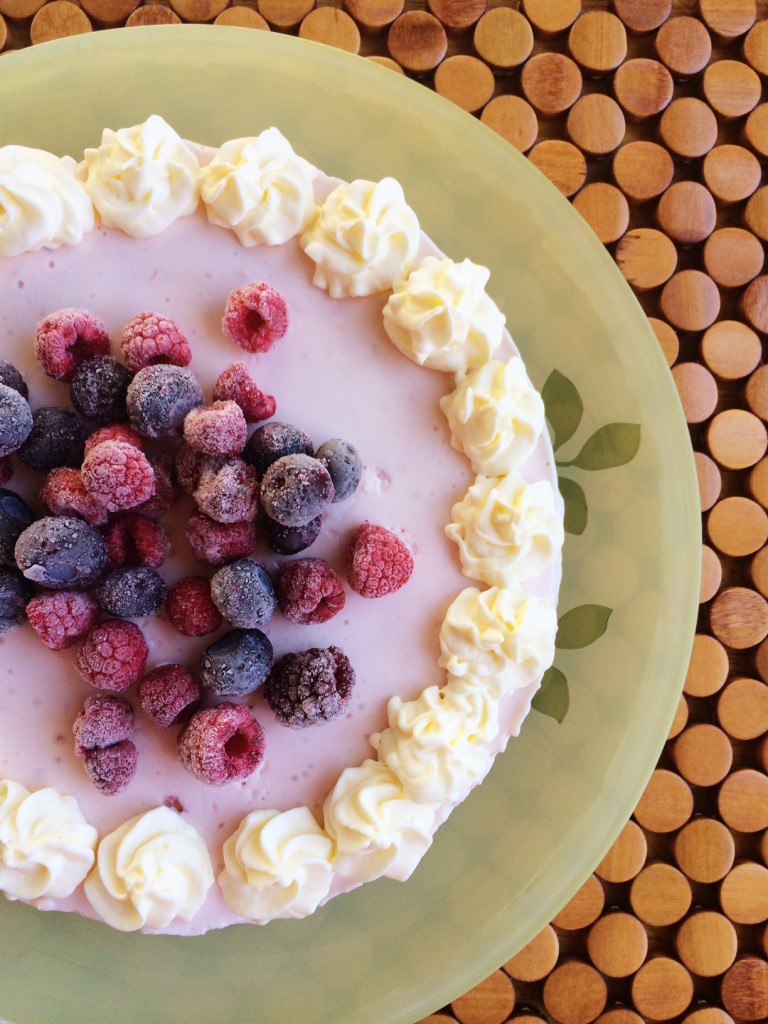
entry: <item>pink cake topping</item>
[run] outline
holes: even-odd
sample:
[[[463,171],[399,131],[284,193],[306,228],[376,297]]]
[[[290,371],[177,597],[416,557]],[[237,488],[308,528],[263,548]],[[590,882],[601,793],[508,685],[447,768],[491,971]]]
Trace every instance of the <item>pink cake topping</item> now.
[[[384,596],[401,588],[409,579],[413,570],[413,559],[406,545],[395,534],[381,526],[364,522],[356,532],[347,553],[347,571],[349,586],[363,597],[375,598]]]
[[[149,365],[156,364],[171,364],[184,367],[190,364],[192,354],[188,341],[178,325],[171,319],[150,311],[144,311],[135,315],[124,328],[120,340],[120,347],[127,366],[134,373]]]
[[[266,352],[274,343],[285,335],[289,321],[288,311],[285,298],[271,286],[262,282],[254,282],[232,291],[228,297],[222,322],[222,331],[244,349],[250,352]]]
[[[95,355],[106,355],[110,353],[111,343],[104,323],[87,311],[75,309],[63,309],[44,318],[36,325],[34,345],[35,354],[45,373],[56,380],[70,382],[80,364],[86,359]]]

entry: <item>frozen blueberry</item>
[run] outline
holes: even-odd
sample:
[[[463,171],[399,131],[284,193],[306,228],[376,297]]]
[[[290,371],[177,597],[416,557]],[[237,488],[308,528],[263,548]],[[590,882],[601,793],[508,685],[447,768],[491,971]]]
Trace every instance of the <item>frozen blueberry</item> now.
[[[0,633],[24,621],[27,603],[35,596],[36,590],[35,586],[16,569],[8,567],[0,567]]]
[[[308,455],[313,455],[314,447],[310,438],[298,428],[290,424],[271,421],[255,430],[248,440],[242,458],[253,466],[260,480],[269,466],[278,459],[286,455],[302,453]]]
[[[296,554],[310,547],[317,538],[321,530],[323,517],[319,515],[302,526],[296,527],[285,526],[272,520],[262,511],[258,521],[264,541],[274,551],[280,554],[289,555]]]
[[[346,500],[353,494],[359,484],[362,472],[362,460],[356,448],[349,442],[343,439],[335,438],[325,442],[316,450],[315,457],[326,467],[333,483],[335,491],[333,499],[334,503]]]
[[[106,544],[100,533],[79,518],[66,516],[54,517],[42,517],[34,522],[21,533],[15,545],[15,557],[18,565],[25,577],[41,585],[54,589],[84,589],[98,580],[107,562]]]
[[[334,488],[330,475],[322,463],[310,456],[303,454],[294,454],[280,458],[270,466],[263,477],[260,494],[262,507],[269,517],[284,526],[301,527],[322,514],[333,498]]]
[[[22,531],[32,523],[35,517],[33,513],[24,500],[15,492],[6,488],[0,488],[0,564],[16,566],[14,551],[16,542]]]
[[[138,371],[129,385],[127,395],[127,409],[131,424],[139,434],[149,437],[181,436],[185,416],[193,409],[203,405],[204,399],[199,383],[192,372],[187,368],[170,364],[152,364]]]
[[[0,359],[0,382],[18,392],[23,398],[28,399],[29,392],[27,384],[21,374],[15,366],[6,360]]]
[[[117,568],[108,573],[94,590],[94,595],[104,611],[110,615],[122,618],[133,618],[155,614],[164,603],[166,596],[166,586],[162,578],[156,570],[147,566]]]
[[[34,411],[32,415],[33,426],[26,440],[18,450],[19,457],[27,466],[44,473],[59,466],[79,467],[83,460],[85,444],[89,431],[86,425],[74,412],[58,407],[43,407]]]
[[[273,584],[266,570],[256,562],[246,557],[224,566],[215,573],[211,580],[211,596],[214,603],[221,613],[233,626],[249,629],[266,624],[271,618],[275,610],[276,600]]]
[[[29,436],[33,428],[33,416],[27,401],[17,390],[4,384],[0,383],[0,458],[18,450]]]
[[[201,659],[199,676],[202,684],[218,696],[242,696],[256,690],[264,681],[272,665],[273,653],[272,645],[268,637],[258,629],[233,629],[211,645],[204,651]]]
[[[81,416],[102,425],[113,424],[127,419],[126,404],[127,391],[131,378],[131,373],[125,366],[108,356],[98,355],[83,362],[76,371],[70,385],[70,392],[72,403]]]

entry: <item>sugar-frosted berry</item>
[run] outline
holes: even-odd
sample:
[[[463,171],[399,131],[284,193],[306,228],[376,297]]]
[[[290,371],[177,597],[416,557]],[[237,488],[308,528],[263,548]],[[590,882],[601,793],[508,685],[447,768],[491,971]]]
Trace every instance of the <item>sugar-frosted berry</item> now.
[[[272,421],[256,429],[249,438],[244,449],[243,458],[254,467],[260,480],[269,466],[278,459],[286,455],[295,454],[313,455],[314,446],[310,438],[298,428],[290,424]]]
[[[202,685],[218,696],[243,696],[256,690],[264,681],[272,665],[273,651],[269,638],[259,629],[233,629],[207,648],[201,657],[199,677]]]
[[[106,525],[109,515],[107,508],[96,498],[86,490],[80,470],[70,467],[56,467],[50,471],[40,491],[40,499],[51,514],[56,516],[69,515],[79,516],[92,526]]]
[[[211,785],[222,785],[248,777],[259,767],[264,755],[264,737],[262,728],[249,710],[240,704],[222,703],[215,707],[197,711],[179,737],[179,755],[182,765],[199,780]]]
[[[143,311],[133,316],[123,330],[120,340],[120,347],[128,369],[134,373],[149,365],[170,364],[185,367],[191,362],[192,354],[188,341],[178,325],[172,319],[150,311]]]
[[[315,456],[327,469],[333,483],[335,493],[333,499],[334,503],[344,501],[354,493],[360,481],[362,473],[362,460],[356,448],[349,442],[343,439],[335,438],[325,442],[317,449]]]
[[[289,322],[288,310],[285,298],[271,286],[261,282],[254,282],[232,291],[228,297],[222,322],[222,331],[244,349],[250,352],[265,352],[286,333]]]
[[[194,499],[200,511],[212,519],[220,523],[234,523],[254,520],[257,514],[259,486],[254,469],[240,459],[229,459],[221,465],[204,468],[200,476],[197,487],[194,492]]]
[[[123,789],[131,780],[136,772],[138,753],[134,743],[127,739],[106,747],[86,750],[83,755],[83,762],[87,773],[97,789],[105,795],[113,795]]]
[[[300,624],[312,624],[326,622],[344,608],[345,596],[342,580],[327,561],[316,558],[302,558],[287,563],[281,571],[276,588],[278,605],[283,615],[291,621]]]
[[[332,646],[324,649],[314,648],[302,652],[287,654],[273,666],[264,689],[265,698],[280,723],[293,728],[302,728],[341,717],[347,708],[355,681],[354,671],[346,655],[338,647]]]
[[[241,361],[230,365],[221,373],[214,385],[212,396],[214,401],[233,400],[240,406],[248,423],[258,422],[275,416],[276,408],[275,398],[262,392],[251,377],[246,364]]]
[[[166,585],[156,570],[147,566],[116,568],[109,572],[105,576],[94,589],[94,595],[101,607],[107,614],[121,618],[133,618],[154,615],[162,606],[166,597]]]
[[[227,458],[239,455],[244,448],[247,429],[245,417],[240,407],[235,401],[216,401],[211,406],[204,406],[194,409],[188,413],[184,421],[183,430],[185,442],[194,449],[209,455],[220,456]]]
[[[35,594],[35,586],[16,569],[5,566],[0,566],[0,633],[4,632],[10,628],[23,622],[28,604]]]
[[[60,381],[69,382],[80,364],[87,358],[97,355],[109,355],[111,345],[105,324],[87,311],[75,309],[63,309],[46,317],[36,325],[34,343],[35,354],[45,373],[49,376]]]
[[[168,728],[190,717],[201,701],[202,691],[192,675],[184,666],[177,664],[164,664],[155,668],[141,679],[137,688],[137,701],[146,715],[162,728]]]
[[[324,465],[310,456],[298,454],[284,456],[272,464],[265,473],[261,485],[260,500],[265,512],[269,517],[285,526],[300,527],[322,514],[333,498],[334,490],[330,476]]]
[[[136,624],[122,619],[109,619],[93,628],[88,634],[79,649],[75,659],[75,667],[85,680],[98,689],[117,692],[128,688],[144,674],[149,649],[142,632]]]
[[[111,512],[134,508],[149,499],[155,491],[154,472],[145,454],[124,441],[105,441],[92,448],[84,458],[81,471],[86,490]]]
[[[30,624],[39,636],[43,644],[50,649],[57,650],[68,648],[84,637],[99,620],[100,610],[98,603],[88,592],[62,590],[52,592],[42,593],[32,598],[27,607],[27,617]]]
[[[28,399],[29,395],[29,389],[23,377],[17,368],[12,364],[4,359],[0,359],[0,382],[18,392],[23,398]]]
[[[15,491],[5,488],[0,488],[0,564],[16,566],[14,550],[19,536],[34,520],[34,514],[27,504]]]
[[[89,432],[87,426],[74,412],[58,407],[41,407],[32,413],[32,428],[25,441],[18,450],[18,456],[26,465],[38,471],[45,473],[58,466],[79,467],[83,458],[86,440]]]
[[[97,429],[86,439],[84,451],[86,456],[92,448],[105,441],[121,441],[132,445],[142,452],[145,450],[145,441],[136,431],[126,424],[117,423],[104,426]]]
[[[202,472],[206,469],[218,469],[225,461],[222,457],[214,456],[197,451],[187,444],[183,442],[177,450],[175,457],[175,469],[176,479],[180,488],[186,493],[192,495],[198,486]]]
[[[222,565],[227,562],[252,554],[256,547],[256,530],[253,522],[240,522],[229,524],[219,523],[197,510],[190,514],[186,527],[186,535],[191,548],[199,560],[211,565]]]
[[[146,456],[154,473],[155,487],[153,495],[138,507],[142,512],[157,512],[164,511],[172,507],[180,497],[180,491],[176,481],[173,456],[167,452],[150,453]]]
[[[75,408],[85,419],[104,425],[127,419],[126,404],[127,389],[131,379],[131,372],[124,366],[108,356],[95,356],[84,361],[75,372],[70,385],[70,397]]]
[[[223,617],[211,598],[209,578],[204,577],[188,577],[178,581],[169,588],[166,600],[166,611],[173,626],[182,634],[188,636],[202,636],[215,631],[222,625]]]
[[[407,582],[411,575],[414,565],[412,556],[404,542],[392,532],[381,526],[364,522],[356,531],[347,550],[347,577],[351,588],[363,597],[376,598],[395,592]]]
[[[274,613],[276,606],[276,598],[271,578],[263,567],[251,559],[244,558],[221,567],[211,578],[211,598],[226,620],[236,627],[249,629],[267,624]]]
[[[107,562],[106,546],[101,535],[81,519],[67,516],[57,517],[50,516],[36,520],[20,534],[15,546],[15,557],[18,566],[26,577],[36,583],[52,589],[84,589],[98,580]]]
[[[104,532],[104,536],[109,562],[111,566],[149,566],[156,569],[163,564],[168,554],[170,545],[166,532],[161,524],[139,512],[131,511],[118,516],[108,526]]]
[[[27,400],[16,390],[0,382],[0,458],[18,450],[27,439],[33,427],[33,415]]]
[[[263,511],[259,517],[259,527],[265,543],[275,552],[286,555],[296,554],[310,547],[318,537],[322,528],[323,516],[318,516],[302,526],[296,527],[284,526],[271,520]]]
[[[141,369],[132,380],[127,392],[127,409],[132,427],[141,435],[152,438],[181,435],[185,417],[193,409],[204,403],[202,391],[195,377],[189,369],[169,364],[156,364]]]
[[[87,750],[107,747],[127,739],[133,734],[135,717],[130,703],[123,698],[107,693],[97,693],[87,697],[73,724],[73,731],[76,755],[81,758]]]

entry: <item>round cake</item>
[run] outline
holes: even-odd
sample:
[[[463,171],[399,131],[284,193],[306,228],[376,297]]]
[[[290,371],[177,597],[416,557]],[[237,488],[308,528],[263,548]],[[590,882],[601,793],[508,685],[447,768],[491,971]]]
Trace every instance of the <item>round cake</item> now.
[[[396,180],[338,182],[315,169],[275,128],[213,148],[185,141],[156,114],[139,126],[110,130],[78,160],[11,145],[0,150],[0,326],[3,342],[0,370],[0,573],[4,573],[0,626],[0,891],[40,908],[80,912],[122,930],[192,934],[233,924],[306,916],[333,897],[381,876],[405,882],[427,852],[437,827],[483,778],[520,725],[553,655],[564,526],[542,403],[487,289],[486,268],[444,256],[425,235]]]

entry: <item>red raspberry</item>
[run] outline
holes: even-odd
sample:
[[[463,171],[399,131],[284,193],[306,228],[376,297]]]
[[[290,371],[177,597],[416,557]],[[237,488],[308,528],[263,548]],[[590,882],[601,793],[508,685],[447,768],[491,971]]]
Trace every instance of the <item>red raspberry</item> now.
[[[351,588],[364,597],[376,598],[384,596],[397,590],[407,582],[413,570],[413,559],[407,547],[395,534],[381,526],[364,522],[355,533],[347,553],[347,575]]]
[[[107,747],[129,738],[134,730],[134,713],[129,701],[111,694],[100,693],[89,696],[74,721],[73,728],[76,755],[81,758],[87,750]]]
[[[28,603],[26,611],[30,623],[45,646],[53,650],[60,650],[71,646],[85,635],[98,621],[100,613],[99,605],[93,597],[86,592],[61,590],[56,592],[39,594]]]
[[[194,450],[210,455],[228,457],[234,457],[241,453],[246,442],[247,430],[245,417],[240,407],[233,401],[218,401],[209,406],[192,409],[184,419],[184,441]]]
[[[325,622],[344,608],[345,600],[342,580],[327,562],[318,558],[303,558],[288,563],[281,572],[276,589],[278,604],[283,615],[292,622],[303,624],[311,624]]]
[[[200,780],[212,785],[222,785],[251,775],[262,761],[264,754],[264,738],[262,728],[247,708],[240,704],[222,703],[215,707],[201,710],[194,715],[179,738],[179,755],[183,766]]]
[[[131,780],[135,774],[138,754],[135,746],[131,740],[127,739],[106,747],[87,750],[84,754],[84,766],[94,785],[105,795],[112,795],[123,789]]]
[[[250,376],[247,365],[242,361],[230,365],[221,373],[214,386],[212,397],[214,401],[227,400],[235,401],[241,408],[248,423],[258,422],[273,417],[276,411],[276,403],[275,398],[262,392]]]
[[[92,495],[86,490],[80,471],[69,467],[56,467],[50,471],[40,492],[40,499],[53,515],[76,515],[83,519],[91,526],[105,525],[108,520],[108,510]]]
[[[198,486],[202,472],[207,468],[216,469],[222,465],[224,460],[219,457],[207,455],[194,449],[186,443],[182,443],[176,454],[175,463],[176,478],[180,488],[186,493],[192,495]]]
[[[134,446],[123,441],[104,441],[91,449],[85,457],[81,469],[83,481],[88,492],[111,512],[132,508],[148,500],[154,493],[155,487],[154,472],[146,456]]]
[[[104,536],[109,561],[112,566],[146,566],[158,569],[164,562],[168,554],[170,546],[167,535],[161,524],[138,512],[129,512],[115,519],[104,532]]]
[[[149,365],[169,364],[185,367],[189,365],[192,355],[188,341],[176,323],[168,318],[150,311],[144,311],[135,315],[124,328],[119,342],[127,367],[134,373]]]
[[[35,354],[45,373],[56,380],[70,382],[80,364],[87,358],[96,355],[109,355],[111,343],[104,323],[87,311],[74,309],[63,309],[46,317],[37,324],[35,331],[34,348]]]
[[[256,547],[256,530],[253,522],[240,522],[229,524],[218,523],[199,511],[194,511],[189,517],[186,528],[186,535],[190,545],[198,559],[212,565],[220,565],[252,554]]]
[[[202,577],[187,577],[171,586],[166,597],[166,610],[173,626],[185,636],[202,636],[217,630],[221,625],[224,619],[211,598],[209,579]]]
[[[133,684],[143,675],[148,655],[148,647],[141,629],[132,622],[120,619],[109,619],[92,629],[86,637],[75,658],[75,667],[86,681],[98,689],[119,692]]]
[[[143,452],[145,448],[144,439],[132,428],[123,424],[113,424],[96,429],[85,441],[85,454],[87,455],[92,448],[106,440],[127,442]]]
[[[152,512],[160,512],[171,508],[179,498],[180,492],[176,482],[173,457],[167,453],[149,454],[147,458],[153,470],[155,479],[155,492],[152,497],[140,505],[141,511]]]
[[[143,711],[160,727],[167,728],[191,716],[201,699],[201,688],[192,675],[185,667],[175,664],[165,664],[156,668],[142,678],[137,689],[137,700]]]
[[[255,470],[241,459],[236,458],[226,461],[218,468],[205,468],[201,474],[198,486],[194,493],[194,498],[199,510],[218,523],[232,523],[255,520],[258,509],[258,499],[259,487]]]
[[[259,282],[255,282],[233,290],[228,297],[222,322],[222,331],[248,352],[265,352],[286,333],[289,321],[287,305],[284,297],[269,285]]]

